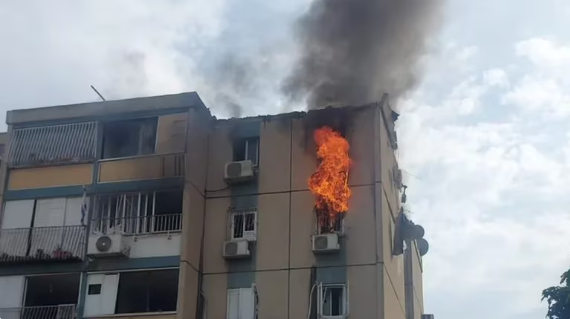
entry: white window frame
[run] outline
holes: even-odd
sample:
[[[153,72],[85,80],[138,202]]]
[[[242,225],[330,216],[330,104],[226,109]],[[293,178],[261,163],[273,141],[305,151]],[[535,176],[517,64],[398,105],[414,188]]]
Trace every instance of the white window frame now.
[[[242,140],[243,144],[239,147],[244,147],[244,159],[241,160],[251,160],[253,165],[253,167],[258,167],[259,163],[260,143],[260,138],[258,137],[248,137],[250,138],[245,138]],[[257,145],[256,150],[255,160],[248,158],[249,152],[250,142],[255,139]]]
[[[325,284],[321,282],[318,286],[317,301],[317,313],[320,318],[330,319],[334,319],[347,318],[349,314],[349,287],[348,283]],[[326,293],[326,288],[342,288],[343,295],[342,296],[342,310],[343,310],[341,315],[331,316],[324,315],[324,304],[325,298],[324,294]]]
[[[226,319],[251,319],[249,318],[242,318],[243,313],[242,312],[242,307],[247,307],[247,305],[242,305],[243,299],[243,294],[247,293],[251,293],[253,298],[252,303],[253,301],[252,310],[252,319],[258,319],[258,301],[257,290],[254,284],[251,288],[235,288],[227,289],[226,314]],[[231,301],[230,296],[234,295],[234,298],[237,298],[238,306],[238,318],[234,318],[230,316]],[[237,292],[237,297],[235,296]]]
[[[255,241],[257,236],[258,221],[257,217],[257,209],[250,209],[246,210],[235,210],[231,211],[230,216],[230,240],[237,240],[244,239],[250,241]],[[242,233],[242,237],[235,237],[235,228],[236,226],[234,222],[235,220],[235,216],[239,215],[243,215]],[[245,231],[246,223],[246,215],[254,214],[254,230],[250,231]]]

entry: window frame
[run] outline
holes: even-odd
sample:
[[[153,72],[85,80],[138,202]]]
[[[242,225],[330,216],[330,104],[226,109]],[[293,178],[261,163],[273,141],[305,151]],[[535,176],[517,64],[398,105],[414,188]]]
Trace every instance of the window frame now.
[[[330,319],[347,318],[349,314],[349,287],[348,283],[324,283],[320,282],[318,286],[317,299],[317,313],[320,318]],[[342,314],[338,315],[324,315],[324,302],[326,299],[325,293],[327,288],[342,288]]]
[[[134,314],[146,314],[144,315],[153,314],[162,314],[177,313],[177,304],[175,303],[175,310],[156,311],[134,312],[118,312],[120,293],[120,287],[122,275],[129,273],[145,273],[148,277],[150,279],[151,273],[155,272],[166,271],[171,271],[175,270],[178,272],[178,276],[180,276],[180,268],[172,268],[168,268],[148,269],[141,269],[125,271],[120,272],[116,273],[118,276],[116,287],[117,291],[115,299],[115,304],[113,314],[110,316],[126,316]],[[146,290],[148,294],[152,290],[149,284],[150,280],[146,281]],[[177,296],[177,300],[180,293],[178,284],[177,282],[176,288]],[[148,304],[145,306],[150,307],[150,300],[147,300]]]
[[[257,237],[258,223],[258,211],[254,207],[250,209],[236,210],[231,210],[229,215],[230,221],[229,219],[230,233],[230,240],[234,241],[235,240],[239,240],[256,241]],[[240,215],[243,216],[243,222],[242,237],[235,237],[235,217]],[[246,215],[250,215],[248,214],[253,214],[254,218],[253,222],[254,228],[253,230],[249,231],[246,230]]]
[[[236,139],[233,146],[234,153],[233,160],[236,161],[243,161],[250,160],[253,167],[259,167],[260,147],[260,138],[256,136],[257,137],[251,137]],[[255,160],[249,158],[249,148],[252,141],[256,142]],[[244,147],[244,159],[239,159],[235,157],[235,149]]]
[[[93,214],[91,217],[91,232],[101,232],[105,234],[119,225],[123,226],[122,232],[128,235],[170,233],[182,232],[183,203],[181,203],[181,211],[177,214],[156,214],[157,194],[171,192],[181,192],[183,197],[183,190],[162,190],[155,191],[128,192],[109,194],[100,194],[96,196]],[[156,219],[160,216],[173,219],[180,229],[170,230],[157,230],[159,224]],[[127,203],[130,199],[136,202],[136,208],[129,211],[134,214],[127,216],[128,211]],[[131,224],[127,223],[123,225],[122,221],[135,221]],[[124,231],[127,226],[134,231]],[[113,228],[108,226],[113,222]],[[115,202],[114,207],[110,204]],[[145,231],[148,227],[149,231]]]
[[[345,234],[346,229],[345,227],[345,223],[346,213],[338,213],[340,214],[336,214],[337,218],[341,218],[340,223],[340,229],[335,229],[335,231],[331,233],[335,233],[341,236]],[[319,213],[315,213],[315,234],[319,235],[330,234],[330,232],[322,232],[319,223]],[[337,223],[335,220],[335,224]]]

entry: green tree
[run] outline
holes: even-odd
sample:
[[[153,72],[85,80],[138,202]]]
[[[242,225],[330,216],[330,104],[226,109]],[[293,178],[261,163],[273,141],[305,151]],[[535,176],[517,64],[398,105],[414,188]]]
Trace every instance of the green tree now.
[[[560,286],[553,286],[543,290],[542,295],[542,300],[547,300],[548,304],[548,310],[546,318],[551,319],[570,319],[570,269],[561,275]]]

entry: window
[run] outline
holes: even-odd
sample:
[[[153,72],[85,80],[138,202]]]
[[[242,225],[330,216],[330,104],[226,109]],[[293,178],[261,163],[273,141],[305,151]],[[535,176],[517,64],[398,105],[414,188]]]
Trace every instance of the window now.
[[[176,307],[178,292],[178,277],[179,273],[178,269],[171,269],[167,270],[127,272],[120,273],[115,314],[126,313],[156,312],[171,311],[176,311]]]
[[[239,139],[234,142],[233,151],[233,160],[238,161],[251,160],[254,166],[257,166],[259,162],[259,137],[251,138]]]
[[[106,234],[116,231],[120,231],[127,234],[137,234],[176,231],[180,231],[182,226],[182,207],[183,197],[182,190],[173,190],[175,191],[145,192],[109,195],[104,195],[97,197],[92,226],[92,231]]]
[[[344,233],[344,221],[345,213],[339,213],[332,216],[327,212],[322,210],[316,210],[317,230],[317,234],[336,233]]]
[[[88,295],[97,295],[101,294],[101,292],[102,284],[92,284],[88,286]]]
[[[70,305],[77,304],[80,284],[80,273],[74,274],[55,275],[37,276],[31,276],[26,278],[27,285],[25,291],[25,307],[51,306],[64,305]],[[53,318],[56,318],[56,313],[53,313]],[[47,316],[47,318],[51,318],[51,316]]]
[[[103,125],[103,149],[102,158],[106,159],[151,154],[155,152],[158,117],[152,117],[154,118],[132,119],[134,120],[108,122]]]
[[[242,211],[233,211],[230,216],[231,220],[231,239],[239,239],[256,240],[256,227],[257,222],[256,218],[257,212],[256,210],[244,210]]]
[[[338,318],[348,316],[348,290],[346,284],[323,284],[319,284],[318,305],[318,314],[325,318]]]
[[[227,310],[226,319],[257,319],[257,302],[258,304],[257,296],[255,288],[251,288],[246,288],[228,289],[227,294],[227,305],[226,312]]]

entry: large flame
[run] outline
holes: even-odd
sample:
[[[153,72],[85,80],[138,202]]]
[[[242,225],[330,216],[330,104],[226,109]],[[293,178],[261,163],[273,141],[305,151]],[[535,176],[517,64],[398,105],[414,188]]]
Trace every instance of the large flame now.
[[[351,195],[351,191],[348,185],[349,170],[351,165],[351,160],[349,156],[349,142],[337,132],[327,126],[314,130],[314,138],[317,148],[318,167],[308,180],[309,189],[316,195],[316,202],[315,209],[326,212],[332,217],[337,214],[346,212],[348,209],[348,202]],[[334,222],[334,218],[330,218],[330,222]]]

